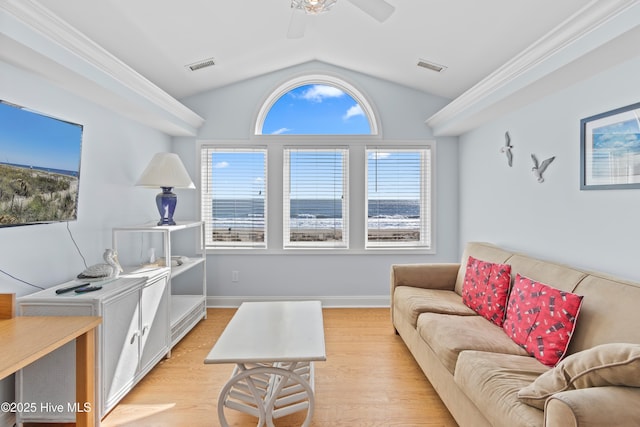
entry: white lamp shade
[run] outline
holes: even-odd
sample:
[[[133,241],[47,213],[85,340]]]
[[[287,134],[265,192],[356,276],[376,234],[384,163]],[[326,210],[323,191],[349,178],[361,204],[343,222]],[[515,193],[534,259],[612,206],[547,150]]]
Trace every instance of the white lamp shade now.
[[[161,187],[182,188],[186,188],[195,189],[195,185],[177,154],[173,153],[162,152],[154,155],[154,156],[136,183],[136,186],[155,188]]]

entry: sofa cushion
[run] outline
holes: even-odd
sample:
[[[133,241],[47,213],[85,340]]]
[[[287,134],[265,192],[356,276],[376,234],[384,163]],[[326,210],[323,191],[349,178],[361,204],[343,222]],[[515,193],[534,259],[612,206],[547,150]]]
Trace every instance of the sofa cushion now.
[[[519,390],[549,369],[534,358],[529,356],[522,356],[474,351],[464,351],[460,354],[454,377],[455,382],[494,427],[502,426],[507,427],[525,426],[530,427],[543,425],[543,412],[519,401],[517,394]]]
[[[504,318],[507,299],[511,281],[511,266],[507,264],[492,263],[480,260],[470,256],[466,266],[466,270],[462,292],[462,299],[463,303],[471,308],[485,318],[498,326],[502,326]]]
[[[599,274],[589,274],[578,286],[574,292],[584,296],[580,312],[580,317],[570,343],[568,354],[591,348],[600,344],[622,342],[640,344],[640,335],[638,331],[640,323],[640,311],[638,307],[640,299],[640,283],[631,282]]]
[[[544,373],[532,383],[519,391],[518,396],[521,401],[543,410],[547,398],[558,392],[575,389],[616,385],[621,386],[640,387],[640,344],[613,343],[600,345],[568,356],[554,368]]]
[[[394,292],[394,310],[402,311],[414,327],[416,326],[418,317],[421,313],[428,312],[469,316],[473,316],[477,314],[463,303],[461,297],[456,293],[450,290],[427,289],[405,286],[398,286]]]
[[[419,334],[431,348],[449,372],[453,374],[456,368],[456,364],[459,353],[465,350],[476,350],[519,355],[527,355],[527,352],[516,344],[506,335],[502,329],[480,316],[463,316],[429,313],[423,313],[418,317],[417,328]]]
[[[565,353],[571,337],[580,308],[582,297],[572,293],[559,290],[517,274],[509,299],[506,317],[503,327],[508,336],[512,338],[514,342],[526,349],[529,353],[546,365],[551,366],[555,365]]]
[[[507,261],[511,266],[513,276],[518,274],[546,284],[557,289],[569,292],[576,292],[575,287],[588,275],[584,271],[578,270],[566,265],[556,263],[549,261],[537,259],[526,255],[519,254],[515,254]]]

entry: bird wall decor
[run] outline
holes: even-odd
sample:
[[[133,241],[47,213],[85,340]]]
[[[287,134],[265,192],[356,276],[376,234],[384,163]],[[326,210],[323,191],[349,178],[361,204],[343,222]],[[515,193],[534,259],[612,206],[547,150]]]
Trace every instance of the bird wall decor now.
[[[544,182],[543,174],[548,167],[551,162],[555,159],[555,156],[545,159],[540,165],[537,158],[534,154],[530,154],[533,162],[533,166],[532,171],[534,175],[537,179],[538,183]]]
[[[89,281],[95,281],[118,277],[118,276],[123,270],[118,261],[116,251],[107,248],[102,256],[106,263],[97,264],[87,267],[84,271],[77,275],[77,278]]]
[[[511,151],[513,147],[510,142],[511,142],[509,133],[505,131],[505,144],[500,150],[501,153],[505,153],[509,167],[512,167],[513,157],[512,151]]]

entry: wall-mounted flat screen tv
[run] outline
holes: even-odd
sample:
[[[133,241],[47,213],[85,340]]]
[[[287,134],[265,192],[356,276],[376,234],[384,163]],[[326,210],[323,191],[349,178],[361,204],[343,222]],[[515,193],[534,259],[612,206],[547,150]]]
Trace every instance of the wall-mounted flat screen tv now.
[[[83,126],[36,112],[24,107],[0,100],[0,227],[6,227],[76,220],[77,216]]]

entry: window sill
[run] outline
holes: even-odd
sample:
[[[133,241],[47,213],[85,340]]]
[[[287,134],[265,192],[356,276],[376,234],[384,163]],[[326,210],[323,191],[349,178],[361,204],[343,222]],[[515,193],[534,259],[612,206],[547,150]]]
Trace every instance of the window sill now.
[[[260,248],[220,248],[206,250],[206,255],[236,255],[259,256],[282,255],[309,255],[313,256],[322,255],[338,256],[353,255],[428,255],[433,255],[437,253],[434,248],[380,248],[358,249],[346,249],[326,248],[328,249],[314,248],[268,249]]]

